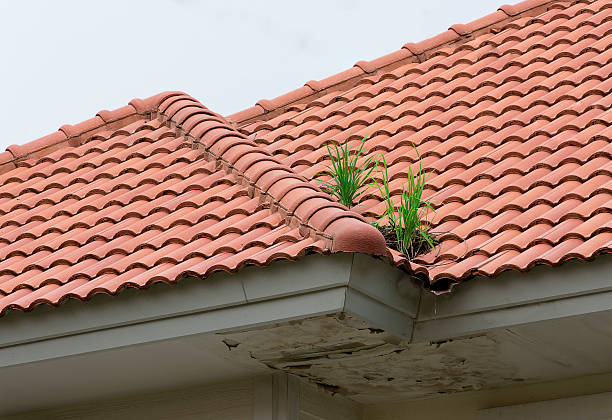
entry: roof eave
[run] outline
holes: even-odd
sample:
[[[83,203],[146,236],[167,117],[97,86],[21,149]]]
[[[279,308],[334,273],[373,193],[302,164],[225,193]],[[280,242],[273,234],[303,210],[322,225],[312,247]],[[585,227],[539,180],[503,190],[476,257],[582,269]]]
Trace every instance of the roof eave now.
[[[327,314],[348,313],[409,340],[420,300],[420,287],[404,273],[383,262],[361,254],[339,253],[328,256],[310,255],[296,262],[280,261],[267,268],[254,267],[246,268],[236,274],[218,272],[203,280],[189,277],[170,287],[165,284],[154,284],[148,290],[132,293],[125,291],[116,296],[96,295],[87,303],[71,300],[56,308],[38,306],[30,313],[9,311],[0,325],[0,367],[4,367],[134,345],[221,331],[250,329],[263,325]]]
[[[519,369],[525,354],[538,355],[544,366],[536,372],[525,376],[526,381],[557,379],[565,374],[578,375],[593,367],[582,362],[594,354],[604,354],[606,343],[599,328],[585,329],[579,337],[585,341],[567,340],[566,332],[576,325],[607,325],[611,316],[612,288],[607,280],[612,257],[602,257],[588,264],[570,263],[560,276],[558,270],[543,267],[521,275],[518,285],[513,273],[494,279],[480,279],[460,286],[453,294],[443,297],[430,295],[410,278],[392,267],[367,255],[339,253],[330,256],[310,255],[297,262],[277,262],[265,269],[254,267],[235,274],[218,273],[204,280],[186,279],[171,287],[158,283],[146,291],[125,292],[116,297],[98,296],[88,303],[73,301],[58,308],[37,307],[30,315],[11,311],[0,326],[0,385],[10,386],[11,378],[31,378],[39,389],[65,372],[66,366],[80,366],[81,371],[65,378],[66,384],[86,379],[88,383],[79,392],[94,393],[123,366],[130,372],[130,392],[140,392],[150,375],[141,373],[138,369],[151,369],[151,361],[161,374],[173,371],[172,385],[177,387],[186,368],[192,381],[199,374],[196,365],[222,360],[214,366],[216,378],[226,375],[252,376],[272,368],[308,376],[310,370],[299,366],[328,365],[332,368],[319,379],[325,383],[342,386],[349,377],[367,386],[355,372],[371,371],[378,355],[391,358],[390,364],[378,365],[405,381],[404,371],[430,381],[433,377],[423,366],[441,356],[469,353],[475,358],[452,374],[460,381],[464,374],[473,376],[474,361],[492,377],[507,364]],[[529,341],[529,332],[536,334],[546,333],[544,338],[560,343],[553,351],[568,351],[577,344],[589,350],[585,356],[572,364],[572,372],[560,364],[549,372],[544,372],[551,349]],[[367,387],[355,398],[366,402],[385,401],[408,394],[387,392],[387,387],[376,391]],[[481,344],[497,343],[515,351],[481,353]],[[105,371],[100,383],[91,380],[90,370],[100,369],[100,363]],[[41,383],[35,379],[42,370],[46,375]],[[211,380],[209,371],[197,380]],[[348,376],[336,377],[346,367]],[[419,358],[424,348],[430,357]],[[425,394],[431,389],[426,386],[418,389]],[[516,289],[518,293],[508,294],[508,287]],[[292,338],[303,344],[294,348]],[[143,355],[157,354],[160,360]],[[278,359],[279,350],[287,359]],[[599,369],[609,369],[609,365],[602,364]],[[195,352],[180,353],[195,347]]]
[[[0,325],[0,368],[54,358],[214,332],[251,329],[266,325],[329,314],[346,313],[377,328],[387,331],[408,342],[423,342],[455,339],[498,329],[612,310],[612,287],[607,280],[612,257],[602,256],[587,264],[579,261],[567,263],[562,273],[550,267],[540,266],[528,273],[506,272],[496,279],[480,278],[460,285],[450,295],[436,296],[423,289],[416,280],[380,260],[359,253],[340,253],[327,256],[309,255],[296,262],[279,261],[266,268],[251,267],[234,274],[218,272],[206,279],[184,279],[175,285],[155,284],[145,291],[124,292],[116,296],[97,295],[87,303],[73,300],[57,308],[38,307],[30,313],[10,311]]]

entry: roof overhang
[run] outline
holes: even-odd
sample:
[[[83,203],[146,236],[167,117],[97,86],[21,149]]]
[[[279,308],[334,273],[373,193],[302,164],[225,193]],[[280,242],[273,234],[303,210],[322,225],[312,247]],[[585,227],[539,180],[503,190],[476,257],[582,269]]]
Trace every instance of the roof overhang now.
[[[311,255],[298,262],[280,261],[268,268],[250,267],[235,275],[219,271],[205,280],[187,278],[175,285],[157,284],[145,291],[127,290],[116,296],[97,295],[86,304],[78,301],[69,301],[56,308],[40,307],[30,313],[10,312],[0,323],[0,367],[4,367],[140,344],[223,331],[251,329],[263,325],[338,313],[346,313],[380,326],[410,341],[417,313],[421,290],[409,276],[381,261],[359,254],[334,254],[330,256]]]
[[[589,262],[577,260],[568,262],[559,267],[552,267],[544,265],[535,266],[530,272],[507,271],[495,279],[480,277],[456,287],[452,293],[438,296],[424,292],[414,336],[414,341],[429,341],[446,340],[515,326],[607,312],[612,309],[612,255],[604,254]]]
[[[297,262],[279,261],[266,268],[248,267],[237,274],[217,273],[205,280],[187,278],[173,286],[158,283],[147,290],[127,290],[116,296],[97,295],[88,302],[68,301],[56,308],[38,307],[30,313],[9,312],[0,323],[0,387],[14,391],[3,393],[0,405],[11,411],[19,410],[20,390],[15,381],[28,386],[28,408],[108,395],[113,392],[127,393],[262,374],[268,367],[280,369],[335,387],[363,402],[426,396],[437,393],[529,382],[612,371],[612,363],[604,356],[612,341],[605,331],[612,319],[612,284],[609,279],[612,257],[603,256],[590,263],[570,262],[561,268],[537,267],[529,273],[508,272],[495,279],[475,279],[456,288],[452,294],[435,296],[423,290],[414,279],[382,261],[362,254],[341,254],[307,256]],[[360,366],[370,370],[382,362],[381,379],[387,369],[396,373],[382,388],[376,377],[354,382]],[[71,395],[48,387],[59,374],[77,386]],[[440,355],[449,358],[452,369],[439,373]],[[109,386],[119,370],[123,379],[121,387]],[[446,374],[460,382],[449,384],[439,377]],[[422,374],[430,379],[412,384]],[[565,336],[571,327],[573,341]]]
[[[163,283],[155,284],[146,290],[128,289],[116,296],[96,295],[88,302],[70,300],[57,307],[39,306],[29,313],[11,311],[0,321],[0,389],[5,390],[0,397],[0,413],[6,413],[168,388],[225,381],[269,372],[269,368],[255,359],[232,360],[228,358],[229,346],[223,342],[222,332],[256,330],[265,326],[284,324],[294,321],[338,314],[349,314],[368,323],[385,326],[399,336],[410,338],[421,289],[405,274],[380,261],[357,254],[334,254],[328,256],[310,255],[297,262],[279,261],[266,268],[248,267],[237,274],[218,272],[204,280],[187,278],[172,286]],[[55,385],[59,376],[65,384],[70,384],[71,393]]]

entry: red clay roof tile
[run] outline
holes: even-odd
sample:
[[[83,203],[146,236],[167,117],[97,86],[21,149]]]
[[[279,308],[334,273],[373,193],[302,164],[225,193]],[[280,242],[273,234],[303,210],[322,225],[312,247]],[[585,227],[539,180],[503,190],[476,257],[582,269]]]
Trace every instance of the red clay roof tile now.
[[[174,283],[184,276],[206,276],[217,269],[232,272],[247,264],[266,265],[277,259],[296,259],[307,253],[359,252],[388,257],[393,264],[421,277],[433,291],[446,291],[452,284],[477,275],[494,276],[507,269],[525,271],[537,264],[557,265],[571,258],[590,259],[609,250],[612,242],[611,61],[612,8],[606,0],[569,2],[531,0],[505,7],[471,23],[454,25],[442,34],[371,61],[360,61],[347,70],[224,118],[182,92],[165,92],[146,99],[134,99],[126,106],[113,111],[100,111],[95,117],[22,146],[11,145],[0,157],[0,315],[11,309],[28,310],[42,303],[56,305],[68,298],[87,299],[96,293],[116,294],[126,287],[144,288],[155,282]],[[368,223],[383,213],[384,205],[376,191],[369,191],[351,212],[319,190],[312,178],[328,164],[326,141],[358,143],[367,135],[365,157],[386,154],[394,199],[398,199],[409,167],[417,168],[413,143],[418,146],[425,170],[430,172],[424,195],[438,209],[432,226],[441,241],[435,249],[410,261],[387,247],[381,234]]]
[[[425,170],[431,172],[424,194],[438,210],[432,229],[442,231],[437,251],[417,258],[423,264],[409,263],[392,253],[394,262],[424,276],[433,289],[445,290],[451,284],[476,274],[495,275],[506,269],[528,270],[536,263],[556,265],[570,258],[589,259],[607,250],[608,240],[594,241],[607,230],[609,211],[610,158],[612,92],[610,88],[612,9],[608,1],[548,2],[535,0],[500,7],[499,11],[469,24],[452,26],[450,30],[431,39],[403,47],[414,54],[391,60],[357,64],[361,71],[377,72],[372,76],[352,72],[335,76],[333,92],[327,83],[308,83],[315,93],[291,99],[301,110],[284,111],[288,104],[274,99],[264,112],[241,119],[240,115],[231,116],[243,133],[260,139],[265,149],[281,157],[295,171],[310,179],[327,164],[324,145],[328,140],[357,142],[367,134],[366,155],[386,154],[393,192],[397,195],[406,179],[402,176],[416,159],[411,144],[418,145]],[[380,215],[384,207],[376,193],[368,193],[357,208],[369,221]]]
[[[130,105],[115,111],[101,111],[97,117],[73,126],[63,126],[59,132],[26,145],[10,147],[13,167],[0,174],[0,243],[0,314],[12,309],[29,310],[41,303],[57,305],[67,298],[87,299],[94,293],[116,293],[126,287],[146,287],[157,280],[173,284],[185,275],[205,276],[216,270],[234,271],[247,264],[266,265],[277,259],[295,259],[306,253],[359,252],[381,255],[388,254],[382,235],[359,215],[338,204],[307,180],[230,126],[223,118],[181,92],[168,92],[143,100],[132,100]],[[307,208],[296,208],[307,199],[311,203]]]

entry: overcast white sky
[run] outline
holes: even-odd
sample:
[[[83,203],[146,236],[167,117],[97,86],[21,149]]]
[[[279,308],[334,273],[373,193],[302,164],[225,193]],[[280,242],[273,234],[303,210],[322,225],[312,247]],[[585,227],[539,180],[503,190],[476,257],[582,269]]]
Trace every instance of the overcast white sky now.
[[[83,121],[102,109],[116,109],[135,97],[147,97],[165,90],[184,90],[216,112],[226,115],[253,105],[258,99],[274,97],[301,86],[308,80],[323,78],[348,68],[360,60],[369,60],[399,49],[405,42],[416,42],[440,33],[455,23],[466,23],[496,10],[504,0],[314,1],[164,1],[52,1],[0,0],[0,81],[3,96],[0,101],[0,150],[13,143],[21,144],[57,130],[63,124]]]

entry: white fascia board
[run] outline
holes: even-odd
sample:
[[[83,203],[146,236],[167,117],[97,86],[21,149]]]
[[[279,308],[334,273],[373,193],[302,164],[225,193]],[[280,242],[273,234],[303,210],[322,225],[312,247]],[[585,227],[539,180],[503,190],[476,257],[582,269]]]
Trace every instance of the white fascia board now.
[[[96,295],[88,303],[70,300],[56,308],[38,307],[30,313],[10,312],[0,320],[0,348],[12,345],[70,334],[80,333],[217,310],[266,300],[345,286],[349,279],[351,255],[340,255],[328,259],[318,255],[307,257],[298,262],[280,261],[267,268],[248,267],[235,274],[218,272],[203,280],[187,278],[174,285],[156,284],[145,290],[125,290],[116,296]],[[267,294],[261,291],[269,282],[277,284],[277,289]],[[291,269],[295,265],[300,266],[299,270]]]
[[[405,273],[386,263],[362,254],[354,254],[351,270],[349,285],[352,289],[384,304],[384,305],[406,314],[412,318],[416,318],[419,311],[419,307],[421,296],[423,290],[419,282],[411,278]]]
[[[559,267],[552,267],[540,265],[525,273],[514,271],[507,271],[494,278],[478,277],[456,286],[451,293],[436,296],[430,293],[424,294],[419,316],[419,320],[436,319],[453,316],[486,311],[546,301],[557,300],[581,295],[612,291],[612,254],[598,256],[595,260],[589,262],[577,261],[569,261]]]
[[[306,318],[313,316],[339,312],[343,305],[346,291],[340,287],[302,295],[298,295],[269,301],[240,305],[203,312],[153,320],[145,322],[122,325],[82,333],[72,334],[0,348],[0,367],[11,366],[55,358],[70,356],[121,347],[172,339],[178,339],[198,334],[253,327],[275,322]]]
[[[401,297],[397,289],[405,286],[405,275],[382,262],[369,257],[350,254],[334,254],[327,256],[315,255],[307,256],[296,262],[279,261],[266,268],[248,267],[235,274],[217,273],[204,280],[186,279],[173,286],[161,284],[151,286],[148,290],[127,290],[115,296],[97,295],[88,302],[69,301],[56,308],[40,307],[30,313],[10,312],[0,320],[0,367],[80,354],[207,333],[258,327],[262,325],[344,312],[360,316],[377,327],[394,331],[406,338],[410,337],[418,308],[419,293],[415,285],[410,286],[411,293]],[[354,270],[355,260],[360,268]],[[360,290],[353,290],[353,282]],[[391,274],[381,278],[380,273]]]
[[[475,279],[457,287],[447,296],[435,296],[421,288],[416,281],[387,263],[365,255],[341,254],[325,255],[309,255],[296,262],[279,261],[266,268],[248,267],[234,274],[217,273],[204,280],[186,279],[173,286],[161,284],[151,286],[148,290],[126,290],[115,296],[97,295],[88,302],[69,301],[56,308],[38,307],[32,313],[10,312],[0,320],[0,367],[36,361],[206,333],[243,329],[292,320],[345,312],[375,327],[392,332],[408,342],[436,341],[462,337],[508,327],[559,318],[612,310],[612,256],[601,256],[589,263],[570,262],[561,268],[539,267],[527,273],[506,273],[494,279]]]
[[[446,318],[416,322],[413,338],[414,342],[440,341],[465,337],[500,329],[513,327],[557,319],[581,316],[597,312],[612,312],[612,291],[594,294],[577,296],[563,299],[530,303],[525,305],[467,314]]]
[[[394,334],[406,341],[410,342],[412,338],[415,320],[406,313],[385,305],[378,301],[372,300],[366,295],[354,289],[349,288],[347,291],[343,312],[351,315],[357,319],[368,322],[370,325],[375,326]]]
[[[449,294],[436,296],[430,293],[423,294],[413,337],[414,341],[436,341],[463,337],[503,328],[612,310],[612,255],[603,255],[591,262],[571,261],[560,267],[539,266],[527,273],[507,272],[496,278],[477,278],[458,286]]]

